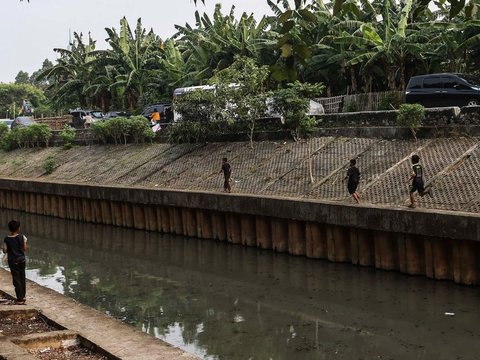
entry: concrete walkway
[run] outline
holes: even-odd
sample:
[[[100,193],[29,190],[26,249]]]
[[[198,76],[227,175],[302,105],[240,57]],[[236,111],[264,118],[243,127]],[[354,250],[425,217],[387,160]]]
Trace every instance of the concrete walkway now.
[[[148,359],[169,360],[180,359],[184,360],[197,359],[196,357],[155,338],[89,307],[81,304],[52,290],[42,287],[31,281],[27,280],[27,305],[37,309],[48,318],[70,330],[76,332],[102,349],[120,359],[143,360]],[[10,273],[4,269],[0,269],[0,291],[11,296],[14,294]],[[4,351],[12,351],[1,340],[0,357],[5,356]]]

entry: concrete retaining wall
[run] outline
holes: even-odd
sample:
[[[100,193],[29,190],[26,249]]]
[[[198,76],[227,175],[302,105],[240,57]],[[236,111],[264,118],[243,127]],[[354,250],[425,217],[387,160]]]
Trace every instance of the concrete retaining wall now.
[[[480,224],[478,215],[438,211],[405,210],[400,208],[350,206],[333,203],[270,197],[181,191],[163,191],[150,189],[96,186],[0,179],[0,207],[67,219],[210,239],[266,249],[312,258],[326,259],[336,262],[349,262],[356,265],[368,266],[438,279],[446,279],[465,284],[480,284],[479,263],[480,245]]]

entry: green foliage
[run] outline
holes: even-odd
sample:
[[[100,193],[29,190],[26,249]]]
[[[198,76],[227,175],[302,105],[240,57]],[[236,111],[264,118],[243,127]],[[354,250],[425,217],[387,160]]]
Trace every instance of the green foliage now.
[[[115,145],[123,143],[127,145],[128,136],[130,132],[130,125],[131,123],[128,118],[118,117],[107,121],[106,124],[106,130],[109,137],[113,140]]]
[[[135,143],[143,142],[147,140],[151,141],[155,136],[155,134],[152,130],[147,119],[143,116],[139,115],[140,116],[134,116],[128,119],[129,123],[130,123],[129,128],[129,134],[132,138]]]
[[[13,131],[10,131],[2,137],[0,142],[0,146],[2,149],[3,150],[8,152],[9,151],[13,150],[17,145],[15,140],[15,136]]]
[[[444,72],[480,73],[480,14],[477,1],[437,1],[433,10],[427,1],[358,1],[342,1],[270,0],[269,4],[274,15],[257,19],[251,14],[236,15],[233,7],[226,14],[218,4],[212,16],[195,13],[195,23],[175,26],[177,33],[171,38],[164,41],[151,31],[146,30],[139,21],[132,28],[124,17],[119,27],[106,29],[107,50],[97,50],[94,38],[85,39],[77,33],[68,49],[54,49],[59,55],[54,65],[44,62],[41,72],[36,74],[36,83],[50,93],[57,107],[80,106],[126,109],[139,109],[148,102],[154,103],[161,98],[171,98],[172,90],[177,87],[205,84],[211,77],[230,67],[239,55],[252,60],[260,67],[267,65],[270,79],[280,86],[298,79],[303,82],[328,84],[328,94],[332,96],[399,89],[404,90],[409,77],[423,73]],[[5,101],[0,100],[0,115],[14,101],[19,103],[24,95]],[[36,107],[40,106],[31,96],[27,96]],[[18,81],[26,80],[25,74],[20,74]]]
[[[411,131],[416,140],[416,134],[418,130],[422,125],[425,118],[425,109],[422,105],[418,104],[401,104],[397,116],[397,125],[404,127],[408,127]]]
[[[218,99],[213,90],[196,90],[174,99],[173,105],[175,110],[181,117],[183,122],[203,122],[216,119],[219,115],[221,107],[222,107]]]
[[[56,165],[56,163],[55,159],[53,155],[49,155],[46,159],[44,163],[44,169],[46,174],[52,174],[55,169]]]
[[[175,123],[167,129],[169,143],[196,143],[214,140],[218,136],[228,134],[233,134],[237,135],[240,133],[244,133],[248,128],[246,122],[232,122],[220,120],[215,121],[204,122],[192,121],[180,121]]]
[[[21,109],[23,99],[28,99],[35,109],[39,106],[46,103],[47,100],[42,90],[38,89],[31,85],[27,84],[6,84],[0,83],[0,117],[1,117],[8,112],[8,117],[12,118],[19,114]]]
[[[155,137],[155,133],[150,129],[149,122],[144,116],[134,116],[130,118],[126,118],[120,117],[105,121],[97,121],[91,125],[92,130],[96,139],[105,144],[112,141],[115,145],[128,143],[129,139],[136,143],[147,141],[151,141]]]
[[[107,144],[108,140],[107,123],[107,122],[102,121],[98,121],[91,124],[91,129],[93,133],[95,138],[104,144]]]
[[[222,120],[229,122],[244,121],[248,121],[249,127],[249,135],[251,147],[253,147],[253,138],[255,127],[255,123],[257,119],[265,117],[267,112],[267,99],[270,94],[266,91],[269,74],[269,68],[266,66],[258,66],[253,59],[245,57],[236,57],[234,63],[229,67],[218,72],[210,81],[216,88],[217,92],[216,96],[222,109]]]
[[[16,127],[12,130],[5,134],[1,140],[1,146],[3,150],[8,151],[12,150],[18,147],[22,148],[35,147],[39,147],[44,145],[48,147],[51,138],[53,134],[50,128],[45,124],[34,124],[29,126],[23,127]]]
[[[72,148],[76,135],[76,130],[67,124],[65,124],[61,132],[60,131],[60,136],[63,142],[63,148],[68,149]]]
[[[269,70],[267,66],[257,66],[254,60],[246,57],[236,57],[234,63],[229,67],[216,73],[217,74],[208,81],[216,87],[216,95],[223,109],[223,120],[254,120],[265,116],[267,109],[266,102],[268,94],[266,93]]]
[[[9,127],[5,124],[4,123],[0,123],[0,142],[1,142],[3,138],[7,135],[9,131]]]
[[[301,83],[297,81],[294,83],[288,84],[286,88],[278,90],[273,93],[273,109],[282,116],[285,122],[285,126],[291,130],[294,139],[308,135],[313,129],[314,122],[306,115],[309,109],[310,103],[310,99],[319,96],[325,87],[321,84],[315,84]]]
[[[400,105],[404,103],[404,97],[394,93],[388,93],[380,102],[378,110],[391,110],[399,108]]]
[[[28,130],[31,138],[35,146],[39,147],[44,144],[47,148],[48,147],[50,139],[51,139],[53,135],[52,131],[48,125],[46,124],[34,124],[32,125],[27,127]]]
[[[207,125],[208,124],[197,121],[181,121],[176,123],[168,129],[169,143],[191,143],[204,142],[207,138],[208,134]]]

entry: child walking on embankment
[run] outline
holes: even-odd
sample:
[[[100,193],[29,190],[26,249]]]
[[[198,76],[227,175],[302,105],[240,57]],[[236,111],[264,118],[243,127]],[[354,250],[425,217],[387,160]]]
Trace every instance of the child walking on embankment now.
[[[345,180],[343,181],[348,180],[347,184],[347,188],[349,193],[353,198],[354,200],[358,205],[360,202],[360,197],[357,191],[357,188],[359,184],[360,178],[360,172],[358,168],[356,166],[356,160],[351,158],[350,162],[350,166],[344,179]]]
[[[431,196],[431,186],[426,190],[424,186],[423,171],[423,166],[419,163],[420,157],[415,154],[411,156],[412,168],[412,174],[408,179],[407,183],[412,181],[410,188],[410,205],[407,206],[411,208],[416,208],[415,199],[415,192],[419,192],[417,193],[422,197],[428,194]]]

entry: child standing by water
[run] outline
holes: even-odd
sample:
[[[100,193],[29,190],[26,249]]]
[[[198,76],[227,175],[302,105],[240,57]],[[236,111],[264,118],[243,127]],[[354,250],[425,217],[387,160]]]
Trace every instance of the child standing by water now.
[[[360,203],[360,197],[356,190],[359,184],[360,177],[360,173],[358,168],[356,166],[356,161],[357,160],[354,159],[350,160],[350,166],[344,179],[344,181],[348,179],[347,187],[349,194],[353,196],[354,201],[358,204]]]
[[[8,224],[8,226],[10,233],[4,240],[3,248],[3,252],[7,254],[8,263],[11,273],[17,299],[16,304],[23,305],[26,303],[26,277],[25,273],[26,265],[26,259],[25,255],[27,248],[27,237],[19,233],[20,229],[20,222],[12,219]]]

